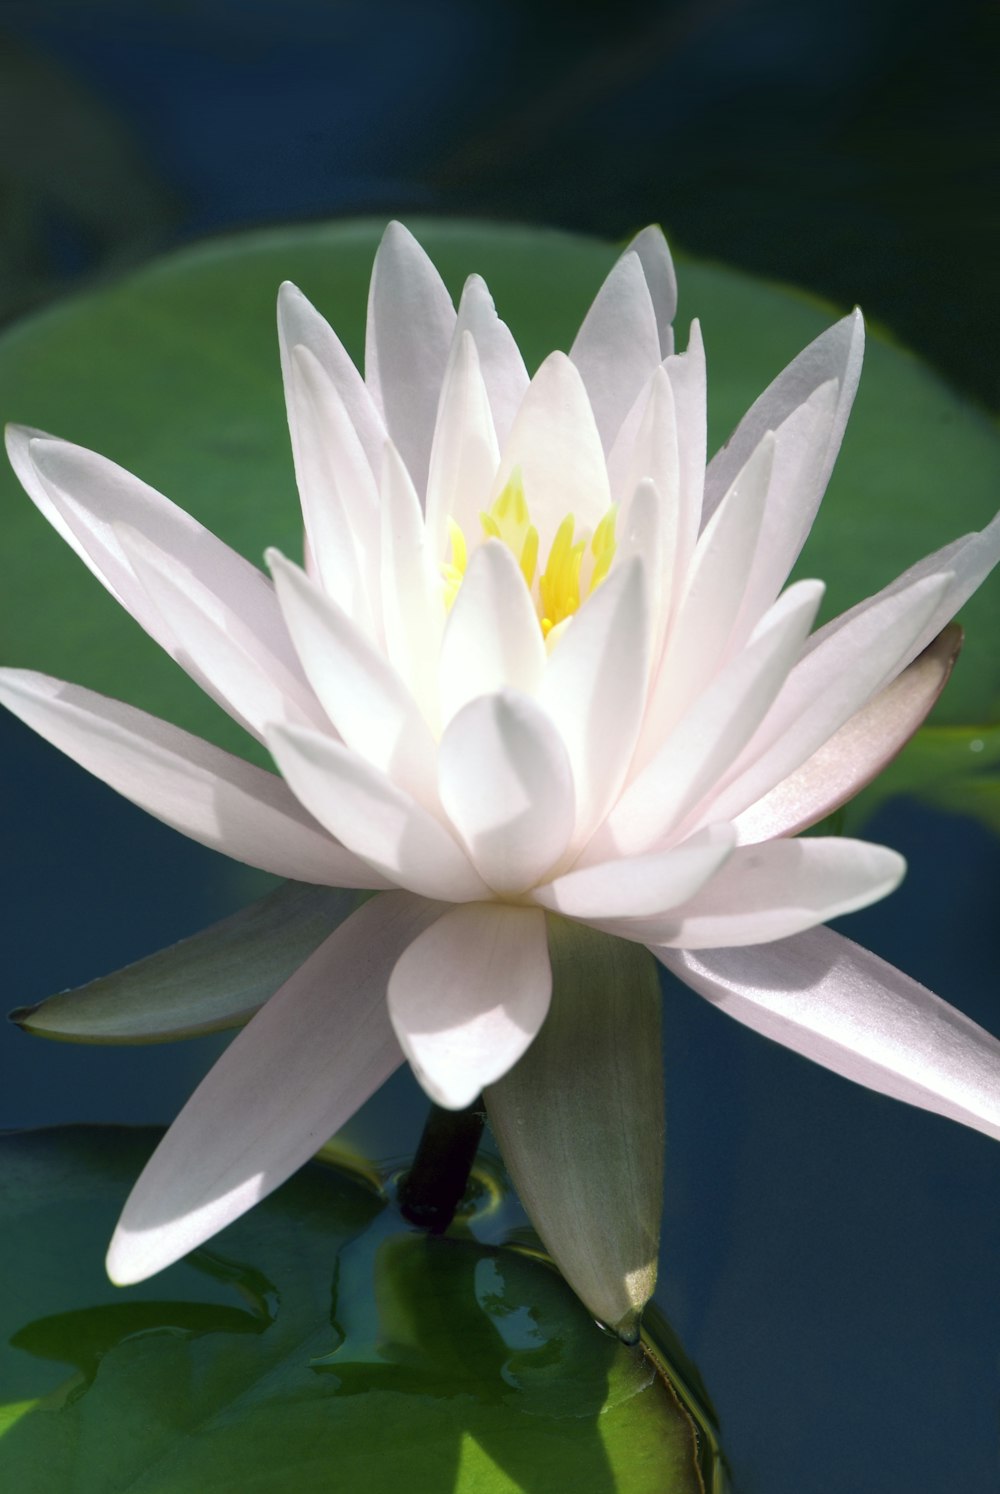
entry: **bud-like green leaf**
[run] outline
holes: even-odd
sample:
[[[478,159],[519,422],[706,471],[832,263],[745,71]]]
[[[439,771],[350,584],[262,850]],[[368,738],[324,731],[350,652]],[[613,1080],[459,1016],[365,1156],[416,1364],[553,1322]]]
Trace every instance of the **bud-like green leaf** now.
[[[551,916],[548,923],[554,990],[549,1015],[530,1049],[507,1075],[485,1091],[489,1120],[520,1198],[549,1254],[590,1311],[626,1341],[636,1340],[641,1313],[655,1286],[662,1199],[664,1136],[663,1076],[660,1043],[660,994],[655,962],[645,948]]]

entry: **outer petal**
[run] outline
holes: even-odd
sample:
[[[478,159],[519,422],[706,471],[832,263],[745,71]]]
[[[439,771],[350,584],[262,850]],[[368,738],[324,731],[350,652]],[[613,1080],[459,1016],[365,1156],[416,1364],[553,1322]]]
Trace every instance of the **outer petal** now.
[[[821,496],[836,458],[858,384],[864,348],[864,326],[860,311],[856,310],[822,334],[793,360],[754,403],[724,447],[715,455],[706,473],[704,518],[706,522],[734,478],[766,431],[775,430],[822,385],[835,378],[839,388],[837,410],[831,429],[823,469],[804,498],[811,503],[817,490]]]
[[[499,904],[474,904],[450,910],[415,940],[397,962],[388,985],[389,1011],[397,1036],[417,1076],[430,1097],[447,1108],[460,1109],[471,1103],[484,1087],[504,1075],[528,1047],[545,1018],[550,1001],[552,980],[546,938],[545,917],[542,911]]]
[[[638,233],[630,242],[625,252],[635,254],[641,263],[656,316],[661,358],[673,353],[672,323],[677,309],[677,283],[669,248],[661,228],[656,225],[649,225]]]
[[[81,1043],[136,1044],[175,1040],[245,1024],[327,937],[359,906],[359,893],[286,881],[269,894],[201,932],[111,974],[10,1013],[10,1019],[33,1034]]]
[[[563,855],[574,827],[573,781],[564,744],[550,718],[530,697],[510,690],[474,699],[453,718],[440,744],[439,766],[441,803],[464,841],[475,866],[487,884],[500,894],[518,894],[538,881]]]
[[[933,707],[948,680],[962,643],[962,629],[952,623],[891,683],[850,719],[801,766],[740,815],[735,823],[742,844],[795,834],[829,815],[865,788],[909,741]]]
[[[820,928],[754,950],[720,949],[703,954],[654,950],[660,959],[684,982],[735,1019],[841,1075],[877,1091],[945,1116],[1000,1140],[1000,1041],[912,979],[830,929]]]
[[[688,949],[749,946],[781,939],[873,903],[893,891],[905,873],[905,860],[894,851],[862,841],[816,838],[781,840],[736,849],[721,870],[686,903],[673,909],[660,920],[626,920],[633,936],[651,945]]]
[[[360,857],[391,883],[443,901],[466,901],[486,896],[488,891],[450,831],[421,804],[355,754],[319,732],[277,726],[268,734],[269,746],[287,783],[301,803]]]
[[[416,702],[382,652],[376,649],[349,617],[299,569],[273,549],[266,554],[275,579],[282,610],[309,681],[345,744],[430,808],[436,804],[435,760],[436,745]]]
[[[546,654],[538,619],[521,571],[510,550],[498,540],[489,540],[473,553],[444,630],[439,663],[441,714],[444,725],[471,699],[509,687],[531,695],[537,691],[546,668]]]
[[[394,1071],[402,1057],[387,1016],[384,998],[389,971],[401,952],[439,910],[406,894],[391,893],[366,903],[324,943],[245,1028],[199,1086],[154,1153],[127,1201],[107,1255],[108,1275],[121,1286],[145,1279],[201,1244],[273,1190],[312,1155]]]
[[[369,296],[365,368],[366,382],[384,416],[388,433],[402,456],[419,493],[424,493],[437,407],[456,320],[455,310],[438,272],[413,236],[397,221],[387,227],[374,262]]]
[[[656,314],[639,255],[627,249],[608,274],[584,320],[569,353],[583,379],[605,450],[609,449],[629,409],[661,358]]]
[[[736,845],[733,827],[721,824],[709,827],[670,850],[621,859],[572,870],[534,891],[533,900],[546,908],[580,920],[648,916],[662,913],[691,898],[721,867]]]
[[[466,281],[459,306],[455,337],[466,331],[472,335],[478,353],[482,375],[488,395],[498,442],[502,444],[506,439],[529,383],[529,377],[515,340],[508,327],[498,316],[486,284],[480,276],[472,275]]]
[[[210,848],[280,876],[327,886],[385,887],[384,878],[328,836],[302,808],[281,779],[144,712],[84,689],[32,671],[0,670],[0,701],[31,728],[126,798],[175,829]]]

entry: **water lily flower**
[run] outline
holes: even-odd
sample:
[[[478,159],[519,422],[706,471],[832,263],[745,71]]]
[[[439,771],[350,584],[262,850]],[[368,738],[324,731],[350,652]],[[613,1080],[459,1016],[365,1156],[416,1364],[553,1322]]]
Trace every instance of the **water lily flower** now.
[[[129,706],[30,671],[0,670],[0,699],[29,725],[129,799],[201,843],[297,883],[375,891],[327,936],[253,1016],[175,1121],[127,1203],[108,1258],[114,1280],[139,1281],[205,1240],[299,1167],[406,1058],[434,1101],[459,1109],[513,1068],[543,1025],[552,992],[547,920],[554,916],[645,946],[685,983],[738,1020],[856,1081],[1000,1137],[1000,1043],[935,996],[821,924],[891,893],[905,871],[901,856],[877,844],[819,835],[795,839],[863,787],[912,734],[942,688],[958,645],[945,625],[1000,557],[1000,519],[931,556],[815,633],[820,581],[786,583],[823,495],[858,383],[864,340],[859,313],[838,322],[777,377],[706,466],[706,366],[697,323],[683,352],[673,350],[675,283],[660,231],[642,231],[609,272],[568,353],[552,352],[531,377],[481,278],[468,279],[456,310],[431,262],[403,227],[391,225],[374,260],[363,378],[326,322],[291,284],[279,292],[280,351],[305,537],[305,566],[269,551],[270,579],[166,499],[101,456],[27,428],[8,432],[9,455],[30,498],[118,601],[273,757],[279,777]]]

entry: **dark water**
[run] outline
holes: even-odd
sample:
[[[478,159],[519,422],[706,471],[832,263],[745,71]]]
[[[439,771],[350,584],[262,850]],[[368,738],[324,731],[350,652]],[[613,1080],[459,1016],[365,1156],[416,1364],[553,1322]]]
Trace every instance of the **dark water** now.
[[[3,263],[0,309],[7,315],[188,238],[236,226],[357,211],[485,213],[618,235],[659,218],[683,247],[858,302],[980,400],[996,406],[997,222],[987,208],[998,124],[987,84],[996,71],[995,11],[966,3],[942,12],[895,3],[570,4],[480,0],[476,3],[88,3],[33,0],[0,10]],[[738,1490],[753,1494],[928,1494],[997,1488],[999,1151],[986,1139],[854,1088],[739,1029],[684,989],[667,990],[665,1048],[671,1113],[661,1303],[714,1397]],[[5,999],[13,1006],[118,966],[240,905],[265,884],[149,821],[10,721],[1,720]],[[978,827],[900,803],[868,829],[909,856],[910,878],[889,902],[845,922],[845,929],[997,1031],[999,843]],[[2,1032],[2,1125],[85,1120],[168,1120],[222,1044],[215,1038],[173,1048],[114,1051],[48,1044]],[[424,1105],[404,1075],[357,1120],[351,1132],[381,1154],[407,1150]]]

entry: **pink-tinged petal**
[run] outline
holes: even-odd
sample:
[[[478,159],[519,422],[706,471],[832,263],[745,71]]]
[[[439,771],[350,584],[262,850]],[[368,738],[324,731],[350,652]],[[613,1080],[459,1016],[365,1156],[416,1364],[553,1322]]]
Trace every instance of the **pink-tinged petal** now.
[[[906,870],[904,858],[888,848],[861,841],[818,837],[795,840],[778,840],[735,849],[720,871],[686,903],[674,908],[660,919],[624,919],[620,931],[647,943],[659,955],[659,946],[686,949],[750,946],[786,938],[881,899],[896,889]]]
[[[564,353],[550,353],[538,369],[523,400],[502,453],[493,495],[498,496],[516,468],[521,470],[527,502],[540,539],[540,555],[546,555],[559,523],[571,512],[580,526],[592,532],[610,506],[611,498],[604,454],[594,417],[580,373]]]
[[[538,696],[551,717],[566,744],[575,784],[577,821],[573,844],[582,845],[592,834],[621,790],[641,725],[648,677],[651,623],[642,561],[636,558],[615,570],[577,612],[550,656]]]
[[[952,623],[889,685],[850,718],[817,752],[761,799],[744,811],[735,822],[741,844],[747,844],[794,834],[828,816],[860,792],[886,767],[916,732],[936,702],[946,684],[962,644],[962,629]]]
[[[381,535],[383,624],[387,657],[413,694],[434,731],[439,723],[438,661],[445,620],[444,586],[436,557],[431,550],[419,501],[407,470],[391,442],[385,448],[381,488]]]
[[[582,324],[570,351],[570,358],[581,374],[605,450],[609,450],[626,414],[661,358],[656,315],[640,257],[629,249],[618,259],[601,287]]]
[[[448,518],[454,519],[471,543],[481,534],[480,513],[488,507],[500,456],[491,411],[475,344],[470,333],[464,333],[456,341],[445,376],[432,443],[425,509],[428,536],[432,553],[443,559],[446,546]]]
[[[302,677],[270,583],[262,573],[173,503],[121,468],[94,453],[60,440],[31,440],[29,450],[38,482],[43,486],[50,500],[90,558],[91,567],[112,593],[161,646],[187,668],[183,652],[122,550],[115,524],[126,523],[183,568],[239,620],[247,635],[282,663],[289,674]],[[191,669],[198,682],[228,710],[225,699]]]
[[[292,670],[285,665],[286,639],[279,655],[270,648],[270,638],[255,635],[240,616],[183,564],[164,552],[125,522],[112,526],[123,554],[168,628],[175,644],[174,657],[195,679],[205,682],[206,689],[262,743],[267,722],[287,720],[324,728],[328,723],[296,659]]]
[[[508,327],[498,316],[491,296],[483,279],[477,275],[471,275],[465,283],[459,307],[455,332],[456,338],[466,331],[472,335],[479,357],[480,365],[492,412],[497,438],[501,444],[506,440],[521,402],[528,388],[529,377],[515,340]]]
[[[332,328],[294,284],[286,281],[280,288],[278,298],[278,318],[279,344],[293,450],[298,472],[298,405],[289,396],[291,353],[297,347],[305,348],[319,364],[327,379],[336,390],[367,457],[372,473],[378,474],[386,435],[384,422],[363,378]]]
[[[733,1018],[838,1074],[881,1093],[957,1121],[1000,1140],[1000,1041],[908,976],[828,928],[819,928],[754,950],[722,949],[703,954],[653,951],[685,983]]]
[[[631,782],[586,850],[586,863],[641,853],[668,838],[711,790],[766,715],[801,649],[824,591],[820,582],[806,581],[790,587],[765,617],[754,639],[726,665],[675,728],[652,759]],[[711,812],[714,802],[710,797],[706,819],[723,820],[725,815]]]
[[[655,313],[660,345],[660,356],[665,357],[673,352],[673,338],[672,325],[677,305],[677,281],[672,260],[664,234],[657,225],[649,225],[638,233],[628,245],[625,252],[636,255],[640,260]]]
[[[499,894],[517,894],[535,883],[562,857],[574,828],[574,795],[571,771],[563,741],[546,713],[529,696],[509,690],[471,700],[451,721],[439,747],[440,801],[467,847],[472,860],[485,882]]]
[[[365,365],[366,382],[385,419],[387,431],[399,451],[419,493],[424,494],[437,408],[457,316],[449,295],[435,267],[412,235],[397,221],[387,227],[374,261],[369,297]]]
[[[94,558],[73,527],[64,517],[61,505],[54,501],[36,468],[31,452],[33,442],[45,443],[56,442],[60,439],[38,429],[9,423],[5,428],[5,442],[7,454],[14,472],[25,491],[39,510],[56,531],[118,602],[130,610],[112,575]]]
[[[0,701],[32,729],[110,787],[173,828],[212,849],[276,875],[319,884],[370,888],[385,886],[383,878],[324,833],[279,778],[146,713],[83,688],[32,671],[0,670]]]
[[[734,819],[793,772],[838,731],[912,656],[912,640],[924,633],[928,617],[935,615],[950,578],[932,575],[917,581],[904,590],[886,595],[870,607],[853,615],[842,627],[827,633],[821,645],[805,653],[790,673],[762,724],[731,767],[726,785],[720,787],[707,811],[711,818]]]
[[[309,551],[317,578],[342,609],[371,636],[378,636],[379,600],[379,525],[377,484],[341,396],[309,349],[297,346],[290,354],[285,397],[294,413],[296,473]]]
[[[707,435],[707,378],[705,354],[699,322],[696,318],[691,324],[688,346],[684,354],[675,354],[665,359],[663,366],[670,380],[673,396],[678,437],[680,485],[677,568],[674,575],[683,575],[686,571],[699,531],[703,524],[703,504]],[[742,462],[733,471],[739,471]]]
[[[552,982],[544,915],[540,910],[493,903],[478,903],[448,911],[414,940],[395,964],[388,986],[389,1013],[401,1046],[422,1086],[435,1102],[449,1109],[462,1109],[477,1097],[483,1087],[505,1075],[530,1044],[548,1012]]]
[[[266,552],[283,614],[310,684],[345,745],[428,807],[436,805],[436,744],[414,698],[386,658],[340,608],[304,572],[273,549]]]
[[[239,1034],[191,1097],[148,1162],[125,1205],[108,1253],[107,1270],[113,1281],[123,1286],[148,1278],[210,1238],[278,1186],[309,1159],[383,1083],[403,1059],[387,1015],[385,995],[389,973],[402,952],[440,910],[407,894],[389,893],[366,903],[326,940]]]
[[[584,920],[658,915],[692,897],[721,867],[735,847],[735,833],[731,826],[721,824],[708,827],[682,844],[669,850],[592,865],[571,871],[534,891],[533,900],[542,906],[569,917]]]
[[[429,810],[354,753],[320,733],[289,727],[276,727],[268,733],[269,746],[285,780],[299,801],[339,840],[395,885],[442,901],[463,902],[489,895],[486,888],[455,838]]]
[[[439,666],[441,717],[445,725],[468,701],[509,687],[531,695],[537,692],[546,667],[546,654],[540,626],[525,580],[511,551],[498,540],[488,540],[473,553],[444,629]]]
[[[808,400],[819,387],[833,379],[838,383],[838,401],[822,468],[814,483],[821,495],[837,455],[858,384],[864,349],[864,325],[860,311],[856,310],[822,334],[793,360],[754,403],[730,438],[709,465],[705,480],[705,522],[712,514],[738,472],[767,430],[777,430],[792,412]]]

